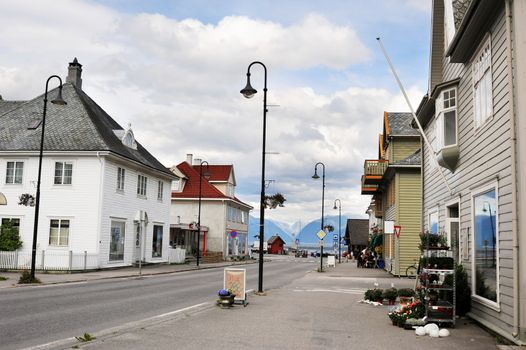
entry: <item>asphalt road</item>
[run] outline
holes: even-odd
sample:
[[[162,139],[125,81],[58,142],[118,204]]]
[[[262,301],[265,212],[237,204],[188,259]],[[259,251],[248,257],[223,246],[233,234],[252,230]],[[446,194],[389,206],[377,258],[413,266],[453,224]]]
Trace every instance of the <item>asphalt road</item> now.
[[[129,322],[136,321],[198,304],[215,300],[217,290],[222,287],[224,270],[220,268],[145,277],[141,279],[129,278],[90,281],[80,283],[29,287],[0,290],[0,349],[18,349],[38,345],[65,338],[82,335],[86,332],[93,333]],[[281,287],[315,269],[315,262],[308,263],[306,259],[274,261],[265,264],[264,275],[264,290]],[[244,265],[247,270],[247,289],[257,289],[258,264]]]

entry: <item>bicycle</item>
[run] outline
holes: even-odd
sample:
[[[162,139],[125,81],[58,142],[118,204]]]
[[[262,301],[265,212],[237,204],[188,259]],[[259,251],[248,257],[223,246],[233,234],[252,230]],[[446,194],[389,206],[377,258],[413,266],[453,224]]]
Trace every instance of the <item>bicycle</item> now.
[[[414,263],[406,268],[406,277],[411,278],[409,279],[416,278],[418,274],[418,265],[417,260],[414,260]]]

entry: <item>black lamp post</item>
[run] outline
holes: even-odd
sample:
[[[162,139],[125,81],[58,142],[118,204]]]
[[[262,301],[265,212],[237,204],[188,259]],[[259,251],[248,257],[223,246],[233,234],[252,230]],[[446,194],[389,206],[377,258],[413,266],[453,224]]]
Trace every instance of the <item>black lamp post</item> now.
[[[338,244],[338,262],[341,263],[341,203],[340,199],[336,199],[334,202],[334,206],[333,209],[339,209],[339,225]],[[338,202],[338,207],[336,206],[336,202]]]
[[[494,268],[495,264],[495,256],[496,244],[496,240],[495,229],[493,223],[493,218],[490,204],[488,201],[484,201],[483,204],[483,212],[489,211],[490,221],[491,228],[492,232],[492,241],[493,245],[492,250],[493,251],[492,258],[492,265]],[[484,204],[486,204],[488,205],[488,209],[485,208]]]
[[[321,165],[323,170],[322,173],[322,194],[321,215],[321,230],[324,230],[324,200],[325,178],[325,167],[324,163],[320,162],[319,162],[315,164],[315,172],[313,176],[311,177],[314,179],[319,179],[319,177],[317,173],[317,169],[318,165]],[[324,271],[323,270],[323,240],[322,240],[321,244],[320,265],[320,272]]]
[[[62,81],[60,77],[56,75],[52,75],[47,79],[46,84],[44,99],[43,115],[42,119],[41,128],[42,128],[41,135],[39,157],[38,175],[35,205],[34,231],[33,234],[32,255],[31,266],[31,280],[35,280],[35,272],[36,250],[37,243],[38,223],[39,214],[40,198],[40,193],[41,177],[44,141],[45,129],[45,118],[46,118],[48,86],[49,82],[52,78],[57,78],[60,82],[58,94],[56,98],[50,102],[58,105],[67,105],[66,101],[63,100],[62,95]]]
[[[247,99],[252,97],[258,92],[250,85],[250,69],[254,64],[258,64],[262,66],[264,70],[264,81],[263,112],[263,132],[262,155],[262,166],[261,185],[260,208],[260,219],[259,242],[259,266],[258,289],[259,294],[263,292],[263,256],[264,234],[264,212],[265,190],[265,170],[266,126],[267,100],[267,71],[266,67],[262,62],[254,61],[248,66],[247,73],[247,85],[240,91]]]
[[[199,253],[200,246],[200,234],[201,224],[200,220],[201,216],[201,211],[202,189],[202,180],[203,174],[206,178],[208,175],[208,171],[209,165],[207,161],[202,161],[200,164],[200,170],[199,175],[200,173],[199,182],[199,190],[198,211],[198,221],[197,226],[198,230],[197,241],[197,257],[196,262],[198,268],[199,266],[200,251]],[[206,163],[206,171],[207,171],[204,175],[202,171],[204,163]]]

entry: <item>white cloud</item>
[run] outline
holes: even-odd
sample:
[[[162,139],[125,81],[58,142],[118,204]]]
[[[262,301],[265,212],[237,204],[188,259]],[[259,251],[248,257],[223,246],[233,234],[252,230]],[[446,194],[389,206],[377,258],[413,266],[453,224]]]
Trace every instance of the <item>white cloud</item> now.
[[[386,89],[349,87],[329,94],[319,94],[315,86],[289,86],[282,78],[278,86],[272,85],[274,73],[324,68],[339,71],[370,59],[371,54],[351,26],[337,25],[318,14],[308,14],[300,21],[288,25],[240,16],[227,16],[216,24],[206,24],[195,19],[175,20],[159,14],[123,14],[87,1],[38,1],[30,6],[21,1],[3,1],[0,16],[0,93],[6,99],[28,99],[43,93],[45,78],[54,73],[65,77],[66,64],[76,56],[83,65],[83,89],[123,126],[131,122],[138,141],[167,166],[183,161],[187,152],[214,163],[234,163],[241,198],[254,205],[258,213],[262,131],[262,94],[249,101],[238,94],[245,82],[246,67],[253,60],[263,60],[269,69],[269,100],[281,106],[268,108],[267,150],[281,153],[267,156],[267,178],[277,180],[268,191],[282,191],[287,198],[286,207],[268,212],[268,216],[285,221],[318,218],[321,184],[311,179],[314,164],[320,160],[327,165],[327,200],[341,198],[343,213],[354,217],[363,215],[369,198],[360,195],[359,183],[364,158],[374,158],[377,152],[377,136],[381,129],[383,110],[407,111],[404,100]],[[254,67],[253,84],[262,91],[262,70]],[[409,92],[416,104],[424,93],[413,87]]]

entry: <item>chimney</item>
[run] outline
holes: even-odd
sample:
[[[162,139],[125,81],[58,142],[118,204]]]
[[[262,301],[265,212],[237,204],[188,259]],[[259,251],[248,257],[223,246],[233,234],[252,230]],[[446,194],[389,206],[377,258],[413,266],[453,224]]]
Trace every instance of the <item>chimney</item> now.
[[[190,165],[192,165],[192,161],[193,155],[191,154],[187,154],[187,157],[186,162]]]
[[[82,89],[82,81],[81,76],[82,70],[82,66],[78,61],[76,57],[75,57],[73,61],[69,63],[68,70],[68,75],[65,81],[71,83],[80,89]]]
[[[202,161],[202,159],[197,158],[194,160],[194,164],[192,165],[200,165]]]

